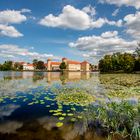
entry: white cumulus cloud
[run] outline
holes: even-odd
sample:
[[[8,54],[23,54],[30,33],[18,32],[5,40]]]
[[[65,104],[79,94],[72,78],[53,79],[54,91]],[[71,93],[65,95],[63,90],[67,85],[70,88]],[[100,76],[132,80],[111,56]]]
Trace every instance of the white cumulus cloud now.
[[[19,57],[18,58],[22,57],[23,58],[27,58],[28,60],[37,59],[44,60],[44,61],[48,59],[46,58],[49,58],[59,60],[62,58],[58,56],[54,56],[53,54],[43,53],[39,53],[34,51],[30,51],[30,47],[29,49],[19,47],[18,45],[8,44],[1,44],[0,47],[0,57],[6,58],[7,57],[12,58],[16,57],[15,58]]]
[[[133,38],[140,40],[140,12],[136,12],[135,14],[130,14],[124,17],[125,25],[127,28],[126,33],[130,34]]]
[[[136,8],[137,9],[139,9],[140,7],[140,0],[99,0],[100,3],[103,3],[114,4],[120,7],[121,6],[123,5],[128,6],[132,6]]]
[[[23,35],[23,34],[16,30],[15,27],[11,26],[7,26],[7,25],[0,24],[0,36],[5,36],[17,38],[15,37],[22,37]]]
[[[23,16],[23,13],[29,13],[32,11],[29,9],[22,9],[20,10],[6,10],[0,11],[0,36],[14,37],[14,38],[18,37],[22,37],[24,35],[21,33],[12,25],[10,24],[20,24],[28,19],[27,18],[24,14]]]
[[[95,64],[100,59],[106,54],[111,54],[117,52],[133,52],[137,46],[137,41],[129,41],[122,38],[118,36],[118,32],[116,31],[109,31],[104,33],[103,33],[99,36],[94,35],[92,36],[87,36],[78,38],[75,42],[73,42],[69,43],[69,46],[72,47],[76,48],[81,51],[83,52],[83,56],[87,58],[87,57],[92,58]]]
[[[109,21],[108,19],[104,18],[100,18],[96,19],[91,17],[96,14],[95,8],[94,8],[90,6],[85,7],[81,10],[74,7],[70,5],[67,5],[63,7],[62,13],[61,13],[57,16],[50,14],[46,16],[42,19],[40,20],[39,24],[49,27],[53,27],[68,28],[78,30],[85,30],[91,28],[99,28],[103,26],[105,24],[113,25],[117,26],[121,26],[121,21]]]
[[[22,22],[27,20],[27,17],[26,16],[22,14],[22,11],[10,10],[3,10],[5,11],[0,11],[0,23],[7,24],[12,24],[10,23],[18,24]]]

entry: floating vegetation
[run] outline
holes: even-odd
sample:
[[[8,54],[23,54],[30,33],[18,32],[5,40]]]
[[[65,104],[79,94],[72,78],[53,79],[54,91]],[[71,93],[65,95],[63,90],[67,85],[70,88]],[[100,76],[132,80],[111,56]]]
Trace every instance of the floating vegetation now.
[[[59,117],[59,120],[64,120],[64,117]]]
[[[75,114],[69,113],[68,112],[67,116],[73,116]]]
[[[56,99],[57,101],[63,103],[64,105],[68,105],[72,104],[84,106],[88,105],[95,101],[95,97],[87,92],[87,91],[82,89],[76,88],[69,88],[67,89],[63,88],[58,90],[59,94],[57,94]],[[75,110],[75,108],[72,108],[70,109]]]
[[[62,127],[63,126],[63,122],[59,122],[57,123],[56,124],[57,127]]]
[[[71,118],[71,122],[75,122],[76,120],[76,118]]]
[[[27,104],[29,105],[33,105],[35,103],[33,102],[29,103]]]

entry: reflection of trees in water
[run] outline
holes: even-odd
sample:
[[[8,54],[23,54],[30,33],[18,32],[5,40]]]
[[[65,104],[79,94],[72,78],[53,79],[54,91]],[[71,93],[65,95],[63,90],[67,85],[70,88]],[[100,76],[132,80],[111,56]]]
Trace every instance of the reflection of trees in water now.
[[[99,140],[106,140],[103,137],[96,135],[95,131],[93,131],[89,130],[89,128],[84,126],[84,124],[80,123],[65,124],[65,125],[59,128],[55,127],[56,126],[52,125],[58,121],[56,118],[42,117],[44,118],[39,118],[38,120],[34,120],[29,122],[20,123],[20,122],[13,121],[5,122],[5,124],[1,125],[0,126],[0,139],[9,140],[49,140],[94,140],[92,139]],[[13,127],[10,125],[14,125],[14,127]],[[13,128],[13,130],[11,129],[9,128]],[[10,134],[6,134],[6,132],[8,133]]]
[[[33,75],[32,80],[33,78],[33,82],[35,82],[39,80],[43,80],[44,78],[44,73],[42,72],[34,72]]]
[[[16,121],[7,121],[0,124],[0,133],[4,134],[9,133],[7,134],[16,133],[16,130],[22,127],[23,123]]]

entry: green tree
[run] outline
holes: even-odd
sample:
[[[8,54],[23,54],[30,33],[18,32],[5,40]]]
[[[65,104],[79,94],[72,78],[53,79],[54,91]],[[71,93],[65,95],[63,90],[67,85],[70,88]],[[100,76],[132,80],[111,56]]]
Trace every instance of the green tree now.
[[[138,58],[139,56],[140,58],[140,43],[138,43],[138,47],[136,48],[135,52]]]
[[[14,64],[14,70],[23,70],[23,65],[17,62]]]
[[[62,62],[59,67],[61,70],[65,70],[67,66],[66,66],[65,62]]]
[[[34,69],[36,69],[37,68],[38,60],[36,59],[34,59],[33,62]]]
[[[3,65],[2,66],[2,70],[4,71],[13,70],[13,62],[11,61],[5,61]]]
[[[44,70],[45,68],[44,62],[42,61],[38,61],[36,67],[36,69],[40,70]]]
[[[134,70],[135,66],[135,58],[133,54],[125,53],[123,54],[119,53],[115,53],[112,55],[105,55],[104,58],[99,61],[99,68],[101,72],[110,72],[117,71],[132,72]],[[137,61],[136,67],[139,67],[139,63]]]
[[[134,69],[135,64],[135,60],[132,54],[124,53],[124,61],[123,68],[124,72],[132,72]]]
[[[136,71],[140,71],[140,57],[135,60],[135,65],[134,70]]]
[[[99,61],[99,69],[103,72],[108,72],[113,70],[112,63],[111,55],[105,55],[104,58]]]

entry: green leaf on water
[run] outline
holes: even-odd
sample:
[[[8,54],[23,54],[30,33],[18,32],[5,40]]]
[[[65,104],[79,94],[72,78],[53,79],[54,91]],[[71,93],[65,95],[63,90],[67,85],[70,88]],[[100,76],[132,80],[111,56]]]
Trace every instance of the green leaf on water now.
[[[57,127],[62,127],[63,126],[63,122],[59,122],[57,123],[56,124]]]

